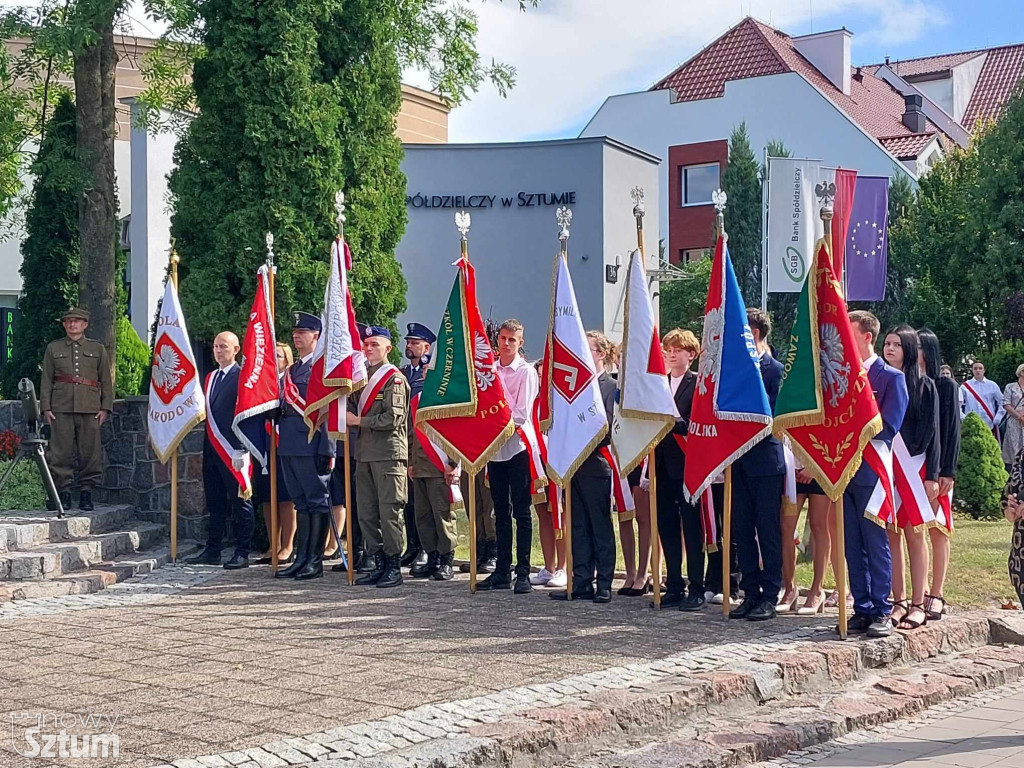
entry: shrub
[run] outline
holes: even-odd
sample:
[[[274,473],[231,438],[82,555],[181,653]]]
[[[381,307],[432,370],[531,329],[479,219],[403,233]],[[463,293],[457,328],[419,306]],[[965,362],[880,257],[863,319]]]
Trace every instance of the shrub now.
[[[1024,362],[1024,341],[1005,341],[996,346],[992,352],[982,354],[977,357],[986,367],[986,378],[997,383],[1003,389],[1007,384],[1016,380],[1016,368]]]
[[[35,462],[23,460],[16,467],[0,491],[0,510],[40,510],[45,509],[46,501],[46,494],[40,474]],[[0,477],[6,470],[10,461],[0,461]]]
[[[150,350],[142,341],[126,316],[122,315],[118,319],[116,329],[116,339],[117,356],[116,363],[115,396],[121,398],[143,394],[143,385],[150,366]]]
[[[1000,447],[993,434],[977,414],[969,413],[963,421],[961,427],[961,446],[957,479],[954,488],[954,500],[958,510],[965,512],[975,518],[998,518],[1001,514],[1001,494],[1008,478],[1002,460]]]

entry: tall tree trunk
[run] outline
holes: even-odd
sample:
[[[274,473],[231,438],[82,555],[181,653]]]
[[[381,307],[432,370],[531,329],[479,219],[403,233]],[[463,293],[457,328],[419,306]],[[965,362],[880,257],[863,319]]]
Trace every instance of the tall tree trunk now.
[[[86,187],[79,206],[79,224],[81,239],[79,302],[91,314],[89,336],[107,346],[112,366],[116,356],[115,331],[116,324],[115,247],[117,208],[114,165],[114,139],[116,124],[114,83],[116,62],[113,33],[113,5],[109,15],[94,22],[95,39],[75,56],[74,72],[77,118],[77,151],[80,162],[87,175]]]

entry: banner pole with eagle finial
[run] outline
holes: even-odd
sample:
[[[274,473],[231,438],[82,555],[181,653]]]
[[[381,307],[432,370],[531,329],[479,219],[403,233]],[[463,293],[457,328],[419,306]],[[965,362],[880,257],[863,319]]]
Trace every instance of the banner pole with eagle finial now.
[[[351,446],[347,429],[343,435],[343,456],[345,507],[345,515],[344,526],[346,530],[347,578],[349,585],[353,585],[355,580],[354,543],[354,527],[356,523],[353,514],[351,478]],[[345,197],[343,191],[337,190],[334,203],[338,235],[338,246],[342,258],[344,258],[344,249]],[[339,540],[338,547],[342,546]]]
[[[170,558],[172,563],[177,561],[177,518],[178,496],[178,450],[176,446],[170,458]],[[178,289],[178,266],[180,258],[175,248],[175,239],[172,237],[170,249],[170,275],[176,294]]]
[[[268,461],[269,469],[271,574],[276,573],[279,567],[279,550],[280,546],[279,513],[277,494],[278,481],[277,472],[277,420],[275,416],[268,421],[270,433]],[[275,284],[276,268],[274,264],[274,235],[268,231],[265,235],[267,275],[269,294],[269,305],[271,320],[276,330],[275,309]],[[275,348],[275,367],[276,365],[276,346]]]
[[[572,490],[571,483],[565,490],[563,504],[564,511],[563,520],[563,536],[565,543],[565,568],[567,580],[566,587],[567,599],[572,600],[573,585],[572,522]],[[572,219],[572,211],[567,207],[559,207],[556,212],[556,222],[559,228],[560,255],[566,262],[566,270],[568,257],[567,243],[570,235],[569,229]]]
[[[477,590],[477,561],[478,555],[477,546],[476,503],[476,474],[471,474],[469,478],[467,508],[469,527],[469,539],[470,553],[469,557],[470,575],[470,591],[474,594]],[[469,258],[468,247],[468,234],[471,224],[471,218],[469,213],[463,210],[455,213],[455,224],[460,236],[460,248],[461,258],[468,262]]]

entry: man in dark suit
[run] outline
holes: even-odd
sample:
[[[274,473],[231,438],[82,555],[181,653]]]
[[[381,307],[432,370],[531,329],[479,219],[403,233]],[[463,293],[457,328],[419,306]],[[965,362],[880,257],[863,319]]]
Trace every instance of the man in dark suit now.
[[[240,368],[235,360],[240,348],[238,337],[228,330],[217,335],[213,344],[213,354],[219,369],[208,375],[206,383],[206,425],[202,465],[206,506],[210,516],[208,539],[205,550],[186,561],[195,564],[220,564],[222,546],[229,510],[232,516],[235,539],[235,554],[223,567],[227,569],[247,568],[249,564],[248,555],[251,548],[254,518],[251,496],[251,465],[247,454],[231,427],[235,412]]]
[[[704,585],[705,555],[703,546],[704,540],[699,508],[685,499],[683,482],[685,462],[684,444],[690,421],[690,417],[697,376],[689,367],[700,354],[700,344],[692,332],[676,329],[665,335],[663,342],[670,385],[679,416],[671,433],[665,436],[655,449],[655,464],[657,476],[657,508],[659,535],[666,562],[666,592],[661,601],[662,607],[678,606],[680,610],[690,612],[705,608]],[[687,560],[688,595],[682,573],[684,537]]]
[[[736,543],[744,601],[730,612],[730,618],[762,621],[776,617],[775,609],[782,583],[781,503],[784,490],[785,462],[782,444],[773,436],[768,435],[733,464],[733,533]],[[768,315],[759,309],[749,308],[747,317],[757,352],[762,379],[773,411],[782,381],[783,365],[772,357],[768,345],[770,322]]]
[[[889,600],[891,589],[891,554],[886,528],[864,514],[879,478],[865,460],[860,466],[845,491],[843,502],[845,545],[850,587],[854,602],[854,615],[848,622],[848,632],[865,633],[872,637],[887,637],[894,631],[889,617],[893,606]],[[904,373],[886,364],[873,350],[880,330],[880,322],[868,311],[854,311],[849,315],[856,342],[883,421],[883,430],[873,439],[890,447],[903,422],[909,399]]]
[[[323,576],[322,561],[331,511],[329,492],[329,483],[336,443],[329,439],[323,424],[310,442],[307,427],[302,415],[312,370],[312,360],[322,326],[320,318],[305,312],[296,312],[294,318],[292,338],[297,360],[286,370],[282,387],[282,407],[279,423],[280,438],[278,451],[286,485],[293,498],[296,510],[295,560],[291,566],[276,573],[277,578],[313,579]]]
[[[429,364],[431,346],[436,340],[436,335],[427,327],[418,323],[408,323],[405,339],[405,356],[410,362],[400,369],[410,385],[410,399],[422,391],[426,369]],[[413,495],[410,491],[406,506],[403,512],[407,546],[401,560],[401,566],[410,568],[410,575],[422,576],[427,570],[427,555],[422,546],[417,529]],[[414,429],[409,429],[410,446],[415,438]]]

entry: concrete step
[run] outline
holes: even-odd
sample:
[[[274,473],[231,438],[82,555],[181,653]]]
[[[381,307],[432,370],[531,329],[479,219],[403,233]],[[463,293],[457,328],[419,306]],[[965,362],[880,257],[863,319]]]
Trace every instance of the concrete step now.
[[[108,561],[95,562],[89,569],[40,580],[11,581],[0,583],[0,603],[18,600],[94,593],[138,575],[149,573],[170,562],[170,551],[168,546],[160,546],[145,552],[121,555]],[[184,539],[178,543],[178,559],[190,556],[202,549],[202,543]]]
[[[129,505],[99,506],[93,511],[68,510],[65,517],[58,519],[55,513],[34,511],[6,510],[0,513],[0,552],[30,549],[39,545],[72,539],[79,539],[115,530],[125,526],[134,517],[134,508]]]
[[[0,555],[0,580],[46,579],[87,569],[95,563],[112,560],[120,555],[134,553],[154,547],[166,540],[166,529],[157,523],[133,523],[129,529],[109,532],[22,548]]]

